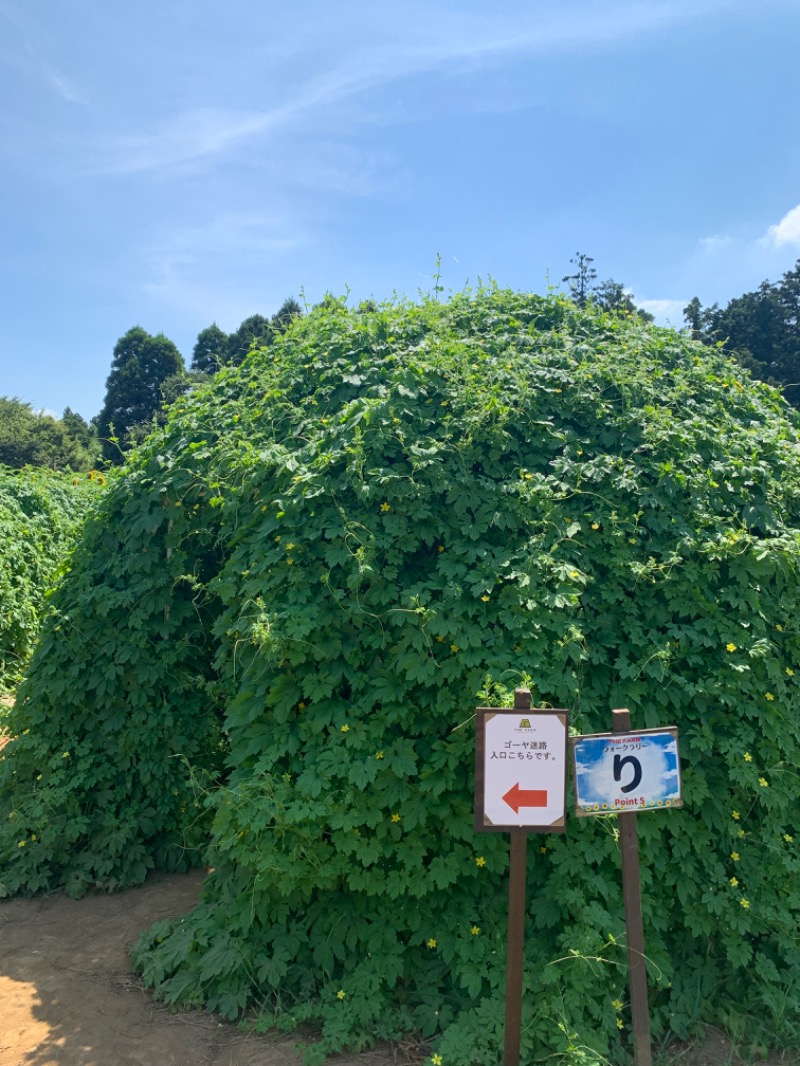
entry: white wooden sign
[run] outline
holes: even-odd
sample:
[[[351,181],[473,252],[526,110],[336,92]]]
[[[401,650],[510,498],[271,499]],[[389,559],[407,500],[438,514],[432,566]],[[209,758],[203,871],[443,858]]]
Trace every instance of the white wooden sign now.
[[[477,716],[475,829],[479,831],[504,831],[519,828],[542,832],[563,832],[565,828],[566,800],[567,711],[515,710],[478,708]]]

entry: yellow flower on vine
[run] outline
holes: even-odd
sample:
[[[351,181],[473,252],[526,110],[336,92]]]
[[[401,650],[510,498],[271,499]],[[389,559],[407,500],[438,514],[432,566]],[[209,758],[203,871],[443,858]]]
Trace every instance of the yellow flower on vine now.
[[[480,934],[481,930],[477,925],[473,925],[470,930],[471,934],[471,935],[476,936]]]
[[[740,858],[739,852],[733,851],[730,856],[731,858],[734,862],[738,862]]]
[[[430,949],[435,949],[437,945],[437,942],[435,938],[429,938],[427,941],[427,947]]]
[[[612,1006],[618,1011],[622,1010],[624,1005],[622,1001],[618,999],[612,1000]]]
[[[391,821],[394,823],[398,823],[401,821],[401,817],[399,813],[396,812],[391,815]]]
[[[760,786],[765,788],[770,786],[768,782],[764,777],[760,777],[758,782]]]
[[[621,1018],[617,1018],[616,1022],[617,1028],[621,1030],[622,1029],[624,1028],[624,1024],[622,1019]]]
[[[790,677],[794,676],[794,670],[788,667],[785,670],[786,674]]]
[[[730,882],[729,882],[733,887],[737,887],[739,883],[738,878],[735,877],[735,876],[730,878]]]
[[[752,760],[752,756],[749,752],[745,752],[743,757],[746,762],[751,762]]]
[[[785,833],[783,839],[788,843],[794,842],[793,841],[793,836],[787,833]]]
[[[740,905],[745,909],[749,909],[750,905],[750,904],[749,900],[745,899],[741,899],[740,901]]]
[[[740,818],[740,813],[735,810],[731,812],[731,815],[734,820],[739,820]]]
[[[431,1060],[432,1066],[442,1066],[443,1060],[440,1054],[432,1054]]]
[[[451,650],[453,653],[457,653],[459,649],[457,645],[456,644],[452,644],[451,646]]]
[[[341,989],[337,992],[337,997],[339,1000],[343,1000],[346,996],[346,994],[345,990]]]
[[[483,595],[481,598],[482,602],[489,602],[491,596],[487,595]]]
[[[775,697],[774,696],[771,692],[766,692],[765,695],[765,699],[770,702],[774,701]]]
[[[591,525],[592,530],[597,530],[599,529],[599,525],[597,522],[593,522]]]
[[[737,647],[734,643],[730,642],[726,645],[726,650],[731,653],[736,651]]]
[[[478,867],[483,867],[487,864],[485,859],[482,855],[475,858],[475,862]]]
[[[376,753],[376,760],[380,760],[384,759],[384,751],[382,750]]]
[[[348,732],[350,728],[348,724],[345,724],[341,726],[341,731],[344,733]]]
[[[388,502],[383,502],[381,505],[380,509],[383,513],[388,512],[392,509],[391,508]]]

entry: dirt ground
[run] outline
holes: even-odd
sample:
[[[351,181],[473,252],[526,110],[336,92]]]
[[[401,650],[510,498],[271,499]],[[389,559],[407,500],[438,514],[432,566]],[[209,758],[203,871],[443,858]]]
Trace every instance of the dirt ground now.
[[[139,933],[158,919],[186,912],[196,901],[204,871],[156,878],[142,886],[116,895],[90,895],[74,902],[60,893],[31,900],[11,900],[0,903],[0,1066],[299,1066],[302,1057],[294,1050],[295,1037],[258,1035],[200,1012],[175,1013],[156,1003],[131,970],[127,952]],[[387,1051],[338,1060],[339,1066],[400,1066],[407,1058]]]
[[[159,919],[186,912],[197,900],[204,870],[184,875],[158,876],[139,887],[114,895],[89,895],[76,902],[59,893],[31,900],[0,901],[0,1066],[301,1066],[294,1036],[255,1034],[201,1012],[173,1012],[155,1002],[129,967],[128,950],[140,932]],[[660,1058],[658,1066],[732,1066],[740,1062],[723,1036],[710,1032],[704,1042]],[[403,1066],[421,1061],[418,1051],[387,1048],[380,1051],[336,1060],[337,1066]],[[764,1066],[797,1066],[798,1060],[775,1058]]]

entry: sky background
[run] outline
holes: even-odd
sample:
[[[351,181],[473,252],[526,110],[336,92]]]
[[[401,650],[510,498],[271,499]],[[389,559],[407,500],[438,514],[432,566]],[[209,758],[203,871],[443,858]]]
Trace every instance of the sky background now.
[[[102,406],[115,341],[134,324],[171,337],[189,362],[198,331],[214,322],[232,332],[248,314],[272,314],[290,294],[313,304],[329,291],[379,299],[432,289],[437,252],[446,289],[492,277],[503,286],[540,292],[561,281],[577,251],[593,256],[599,278],[620,280],[660,321],[682,326],[681,310],[691,298],[721,303],[780,276],[800,259],[800,1],[790,0],[511,0],[495,5],[464,0],[347,0],[277,4],[247,0],[146,0],[124,5],[101,0],[0,0],[0,395],[15,396],[59,415],[67,405],[90,419]]]

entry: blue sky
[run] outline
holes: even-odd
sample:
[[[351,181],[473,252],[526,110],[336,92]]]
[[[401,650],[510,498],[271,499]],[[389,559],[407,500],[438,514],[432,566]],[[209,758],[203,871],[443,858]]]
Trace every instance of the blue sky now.
[[[248,0],[144,0],[126,5],[97,0],[0,0],[0,395],[14,395],[58,414],[68,405],[88,418],[100,410],[115,341],[134,324],[171,337],[189,362],[197,332],[214,321],[230,332],[250,313],[272,314],[289,294],[316,301],[327,291],[379,298],[431,288],[437,252],[448,289],[491,276],[503,285],[540,292],[567,273],[577,250],[593,256],[599,277],[622,281],[640,302],[680,327],[681,309],[692,296],[721,303],[789,270],[800,256],[799,2],[792,0],[512,0],[496,5],[463,0],[348,0],[273,4]]]

